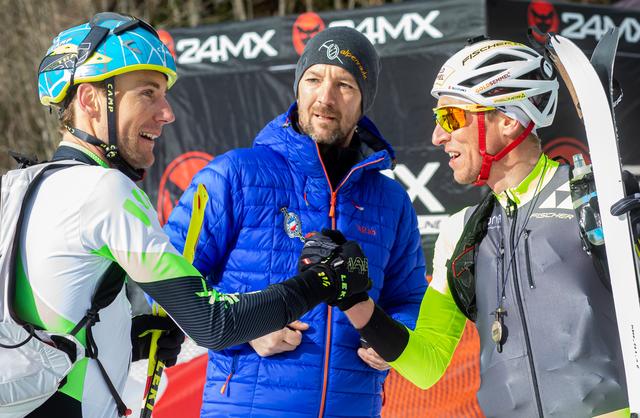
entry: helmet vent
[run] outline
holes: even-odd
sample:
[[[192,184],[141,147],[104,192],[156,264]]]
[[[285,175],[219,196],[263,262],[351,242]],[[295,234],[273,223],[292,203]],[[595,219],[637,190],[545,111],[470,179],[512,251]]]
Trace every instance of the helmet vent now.
[[[539,80],[543,79],[539,70],[540,69],[535,69],[518,77],[518,79],[529,80]]]
[[[543,111],[546,107],[551,97],[551,92],[546,92],[546,93],[532,97],[530,99],[535,106],[541,111]]]
[[[503,70],[497,70],[499,71],[494,71],[486,73],[481,74],[477,76],[470,78],[462,82],[458,83],[461,86],[469,88],[474,87],[479,84],[482,83],[503,72]]]
[[[522,88],[518,87],[497,87],[487,91],[482,94],[483,97],[490,97],[507,94],[512,93],[516,93],[522,91]]]
[[[513,49],[519,52],[524,53],[532,57],[533,58],[538,58],[539,55],[536,54],[535,51],[533,51],[526,49],[515,48]]]
[[[520,57],[509,55],[503,54],[499,54],[490,58],[479,66],[479,68],[501,63],[517,61],[526,61],[526,59],[522,57]]]

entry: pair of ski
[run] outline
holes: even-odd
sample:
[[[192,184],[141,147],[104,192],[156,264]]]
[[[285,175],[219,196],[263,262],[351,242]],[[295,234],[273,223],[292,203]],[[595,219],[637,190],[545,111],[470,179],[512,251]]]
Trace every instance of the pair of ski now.
[[[639,204],[638,199],[625,198],[614,110],[615,102],[613,91],[613,68],[619,37],[618,29],[614,28],[603,36],[596,47],[590,61],[574,43],[560,35],[549,35],[545,49],[568,87],[579,115],[584,123],[596,186],[616,314],[626,376],[631,417],[640,417],[640,298],[637,262],[633,252],[634,242],[626,210]]]

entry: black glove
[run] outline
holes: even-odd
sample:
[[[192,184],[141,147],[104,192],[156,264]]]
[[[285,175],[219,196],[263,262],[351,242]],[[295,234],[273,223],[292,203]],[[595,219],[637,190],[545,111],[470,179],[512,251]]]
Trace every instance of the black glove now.
[[[182,331],[169,317],[165,317],[150,315],[140,315],[132,318],[131,336],[132,346],[132,361],[136,361],[149,358],[151,339],[151,331],[160,330],[163,332],[158,340],[157,358],[165,363],[165,367],[170,367],[176,364],[178,354],[180,353],[181,345],[185,339],[185,335]]]
[[[331,256],[338,246],[345,243],[346,239],[340,231],[336,230],[323,229],[321,233],[313,232],[307,235],[304,246],[298,261],[298,272],[302,272],[314,265]]]
[[[368,261],[356,241],[347,241],[344,245],[337,247],[331,256],[312,266],[300,274],[301,278],[308,283],[321,300],[332,306],[354,294],[365,292],[371,287],[371,282],[368,276]]]
[[[321,233],[313,232],[307,238],[298,262],[298,271],[302,272],[319,263],[323,260],[330,258],[341,251],[340,246],[346,243],[346,239],[340,231],[336,230],[323,229]],[[330,304],[335,304],[340,310],[345,311],[360,302],[366,301],[369,297],[365,290],[343,298],[338,302],[330,301]],[[368,263],[364,257],[367,273],[368,277]]]

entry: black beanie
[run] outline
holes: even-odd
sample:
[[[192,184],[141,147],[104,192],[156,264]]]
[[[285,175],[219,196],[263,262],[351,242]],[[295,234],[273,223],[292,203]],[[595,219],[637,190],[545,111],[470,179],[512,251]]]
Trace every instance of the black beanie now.
[[[352,74],[358,85],[362,96],[362,107],[363,115],[370,109],[374,101],[377,89],[379,69],[379,57],[374,47],[366,37],[355,29],[347,27],[331,27],[319,33],[308,42],[296,66],[294,86],[294,93],[297,98],[298,85],[303,74],[310,67],[316,64],[322,64],[335,65],[343,68]]]

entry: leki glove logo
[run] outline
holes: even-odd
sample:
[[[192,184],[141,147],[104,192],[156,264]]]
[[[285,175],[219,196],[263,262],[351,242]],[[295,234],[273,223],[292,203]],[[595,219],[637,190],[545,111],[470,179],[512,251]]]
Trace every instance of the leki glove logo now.
[[[357,272],[361,274],[368,274],[368,259],[363,257],[349,257],[347,261],[347,270],[350,272]]]

